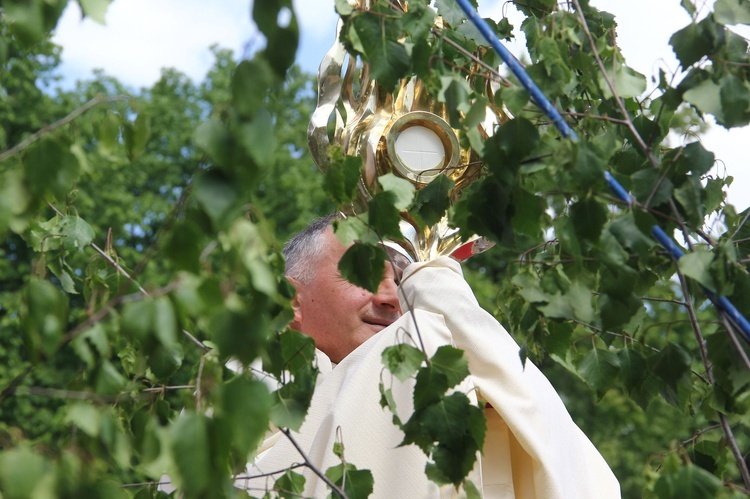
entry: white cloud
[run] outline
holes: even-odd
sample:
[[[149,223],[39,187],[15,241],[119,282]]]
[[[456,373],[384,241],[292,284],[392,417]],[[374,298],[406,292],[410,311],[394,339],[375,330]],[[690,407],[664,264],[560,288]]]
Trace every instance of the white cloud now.
[[[240,52],[256,32],[250,21],[250,12],[247,0],[219,0],[210,3],[198,0],[120,0],[112,3],[106,15],[107,24],[103,27],[89,19],[80,20],[81,14],[77,2],[69,2],[52,40],[63,46],[63,71],[86,78],[92,68],[101,68],[124,83],[137,87],[149,85],[159,78],[161,67],[176,67],[195,80],[201,80],[213,61],[208,48],[213,43]]]

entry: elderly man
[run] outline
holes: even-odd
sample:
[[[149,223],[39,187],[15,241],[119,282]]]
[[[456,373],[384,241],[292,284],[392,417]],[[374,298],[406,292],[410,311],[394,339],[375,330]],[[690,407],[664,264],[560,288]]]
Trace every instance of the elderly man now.
[[[488,402],[485,412],[488,423],[484,449],[469,477],[484,497],[511,498],[619,498],[619,484],[600,454],[573,422],[555,390],[532,363],[521,364],[516,343],[496,320],[479,306],[462,275],[459,263],[447,257],[407,266],[400,278],[389,265],[376,294],[348,283],[338,272],[338,263],[346,248],[335,238],[329,217],[317,221],[292,239],[285,248],[288,278],[295,288],[293,328],[314,338],[319,351],[318,361],[321,374],[307,418],[294,439],[316,467],[322,471],[341,462],[332,452],[334,442],[343,442],[346,461],[362,469],[370,469],[374,478],[374,496],[383,498],[450,497],[458,492],[451,486],[439,487],[425,477],[426,456],[414,445],[398,447],[404,435],[392,422],[392,415],[379,407],[379,378],[382,371],[381,352],[391,345],[417,338],[416,326],[429,356],[441,345],[452,344],[464,350],[472,376],[458,387],[471,398]],[[253,474],[271,473],[303,460],[291,440],[276,437],[266,441],[266,450],[254,464]],[[413,383],[394,383],[393,393],[402,421],[412,412]],[[323,497],[328,494],[327,486],[313,473],[306,469],[305,496]],[[255,488],[270,485],[267,478],[248,481],[245,486]],[[402,314],[409,303],[415,313]]]

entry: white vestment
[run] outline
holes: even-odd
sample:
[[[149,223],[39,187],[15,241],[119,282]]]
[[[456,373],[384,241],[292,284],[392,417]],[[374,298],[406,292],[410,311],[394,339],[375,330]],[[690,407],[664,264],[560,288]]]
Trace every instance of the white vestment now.
[[[427,353],[431,356],[440,345],[450,344],[465,351],[471,376],[457,387],[474,401],[478,398],[490,403],[486,411],[488,426],[483,452],[469,477],[486,498],[527,498],[604,499],[620,497],[619,483],[601,455],[573,421],[551,384],[531,362],[521,365],[518,345],[495,319],[480,307],[463,277],[459,263],[446,256],[432,261],[410,265],[405,269],[399,294],[404,315],[394,323],[364,343],[333,368],[323,353],[319,355],[320,376],[308,414],[300,430],[292,435],[321,472],[342,462],[331,452],[338,435],[343,444],[346,462],[371,471],[374,478],[374,498],[416,498],[451,497],[457,493],[451,485],[438,487],[425,476],[426,455],[415,445],[399,447],[404,435],[393,423],[391,412],[379,406],[381,374],[387,386],[391,384],[391,376],[382,366],[381,351],[402,341],[418,346],[416,323]],[[249,474],[270,473],[303,461],[287,437],[277,435],[266,441],[267,451],[248,468]],[[405,422],[413,410],[413,379],[403,383],[392,379],[392,390],[401,420]],[[330,493],[324,482],[307,468],[298,468],[306,477],[305,496],[324,497]],[[273,477],[239,481],[236,485],[254,490],[273,487]]]

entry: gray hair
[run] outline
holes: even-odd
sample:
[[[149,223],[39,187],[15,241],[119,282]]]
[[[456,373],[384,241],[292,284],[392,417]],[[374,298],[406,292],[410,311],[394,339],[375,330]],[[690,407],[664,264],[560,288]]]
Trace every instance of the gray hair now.
[[[315,220],[295,235],[287,242],[282,251],[285,258],[285,275],[306,284],[312,281],[315,276],[315,264],[324,251],[323,236],[326,229],[332,225],[333,221],[338,219],[338,215],[332,214]]]

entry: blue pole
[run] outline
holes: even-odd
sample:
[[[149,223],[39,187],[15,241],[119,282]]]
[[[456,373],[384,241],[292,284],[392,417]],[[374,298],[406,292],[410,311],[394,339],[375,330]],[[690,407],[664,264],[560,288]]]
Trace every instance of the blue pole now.
[[[750,323],[729,300],[724,296],[717,295],[713,292],[703,287],[709,298],[715,306],[726,313],[734,323],[742,335],[746,342],[750,343]],[[656,239],[672,256],[675,260],[679,260],[685,253],[664,231],[660,226],[652,226],[652,234]],[[612,191],[623,201],[630,205],[634,202],[633,198],[609,172],[604,173],[606,182]]]
[[[543,111],[552,121],[564,137],[577,141],[577,136],[567,123],[546,97],[531,79],[520,64],[499,41],[492,32],[487,24],[470,4],[468,0],[455,0],[471,21],[499,55],[522,85]],[[704,287],[704,289],[713,303],[728,315],[738,328],[746,341],[750,344],[750,323],[726,297],[717,295]],[[652,227],[652,233],[659,243],[677,260],[685,254],[659,226]],[[630,206],[636,201],[609,172],[604,172],[605,181],[613,192],[623,201]]]
[[[468,0],[456,0],[459,5],[471,21],[499,55],[519,81],[542,110],[550,119],[564,137],[577,141],[577,136],[560,114],[531,79],[517,60],[500,42],[495,36],[485,21],[480,17],[475,9],[471,5]]]

